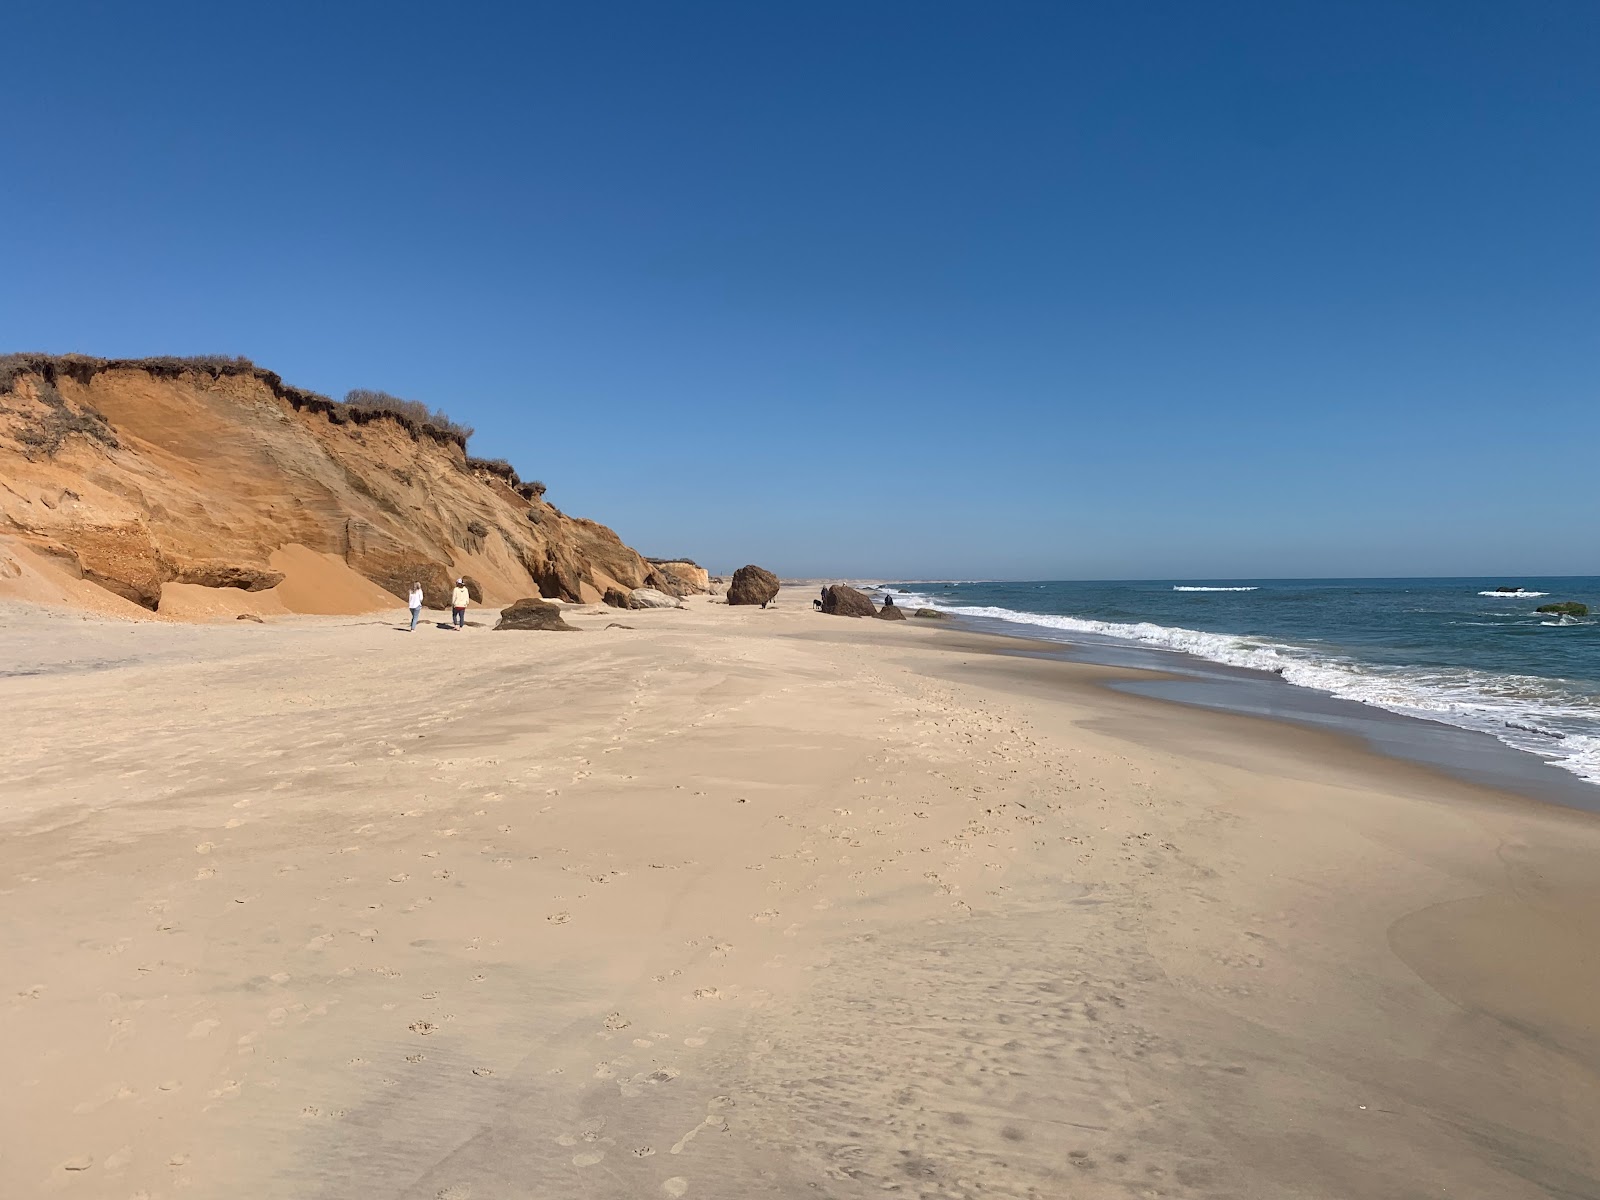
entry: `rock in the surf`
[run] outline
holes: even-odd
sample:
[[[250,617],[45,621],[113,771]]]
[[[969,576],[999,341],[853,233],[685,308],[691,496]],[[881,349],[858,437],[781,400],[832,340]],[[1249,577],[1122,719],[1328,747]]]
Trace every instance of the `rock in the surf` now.
[[[1587,617],[1590,611],[1587,604],[1574,601],[1564,601],[1537,606],[1536,612],[1543,614],[1563,615],[1577,617]]]

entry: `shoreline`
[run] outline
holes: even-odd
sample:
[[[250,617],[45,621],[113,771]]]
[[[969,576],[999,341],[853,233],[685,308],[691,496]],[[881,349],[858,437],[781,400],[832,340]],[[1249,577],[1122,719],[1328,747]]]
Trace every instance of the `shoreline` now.
[[[1154,665],[1119,663],[1115,659],[1138,659],[1143,648],[1133,646],[1127,654],[1108,653],[1097,645],[1000,631],[958,615],[947,618],[950,631],[996,638],[1030,648],[1019,653],[1120,667],[1136,674],[1111,686],[1154,700],[1326,732],[1357,742],[1368,751],[1390,760],[1422,766],[1442,775],[1490,789],[1587,812],[1600,812],[1600,786],[1562,769],[1535,754],[1478,731],[1335,696],[1258,671],[1216,663],[1182,651],[1161,651],[1181,664],[1194,664],[1200,669],[1174,672]],[[1281,689],[1289,689],[1290,703],[1273,703]]]
[[[211,1195],[227,1187],[263,1197],[717,1196],[1244,1196],[1600,1194],[1600,1042],[1591,999],[1600,987],[1600,820],[1377,755],[1335,734],[1117,691],[1135,671],[1007,652],[1014,639],[813,614],[804,591],[767,611],[712,604],[629,614],[567,606],[582,635],[434,631],[397,639],[393,620],[311,618],[242,627],[7,618],[8,642],[44,673],[0,678],[17,737],[0,794],[0,951],[19,983],[0,998],[0,1060],[9,1064],[0,1115],[17,1136],[0,1158],[0,1190],[44,1196]]]

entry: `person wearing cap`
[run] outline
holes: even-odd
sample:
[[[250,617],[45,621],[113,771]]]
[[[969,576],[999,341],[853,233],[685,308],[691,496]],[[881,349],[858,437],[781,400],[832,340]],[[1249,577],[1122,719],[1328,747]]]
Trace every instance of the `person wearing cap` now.
[[[470,598],[469,591],[465,584],[464,577],[457,579],[452,595],[452,620],[454,628],[459,629],[463,627],[465,622],[465,612]]]

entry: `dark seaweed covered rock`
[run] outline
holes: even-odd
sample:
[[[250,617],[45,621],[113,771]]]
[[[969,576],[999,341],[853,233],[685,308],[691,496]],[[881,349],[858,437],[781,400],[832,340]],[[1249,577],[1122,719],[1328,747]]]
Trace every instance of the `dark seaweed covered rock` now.
[[[1538,606],[1536,612],[1543,614],[1567,615],[1575,617],[1585,617],[1589,615],[1589,606],[1581,602],[1571,601],[1563,601]]]
[[[538,598],[523,598],[501,611],[500,619],[495,626],[495,630],[544,630],[573,631],[574,627],[567,624],[562,618],[560,606]]]

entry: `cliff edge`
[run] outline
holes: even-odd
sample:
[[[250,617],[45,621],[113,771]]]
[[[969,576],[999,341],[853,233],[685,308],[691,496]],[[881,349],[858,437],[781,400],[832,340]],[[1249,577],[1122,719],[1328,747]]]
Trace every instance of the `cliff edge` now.
[[[603,524],[565,515],[543,499],[543,485],[524,483],[509,464],[467,456],[467,431],[411,402],[344,403],[284,384],[280,377],[241,359],[102,360],[80,356],[12,355],[0,358],[0,593],[116,609],[119,600],[173,616],[220,615],[226,611],[351,612],[390,607],[419,579],[431,606],[444,607],[454,577],[468,576],[476,600],[502,604],[533,593],[569,601],[598,602],[608,588],[652,587],[678,595],[697,588],[696,572],[645,560]]]

